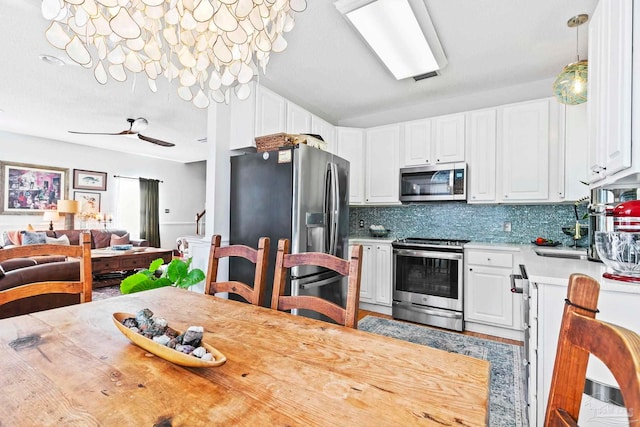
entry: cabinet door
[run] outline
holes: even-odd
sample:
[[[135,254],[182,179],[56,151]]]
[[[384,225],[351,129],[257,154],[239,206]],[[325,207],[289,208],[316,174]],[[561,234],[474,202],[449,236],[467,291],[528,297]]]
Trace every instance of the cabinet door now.
[[[235,96],[231,96],[229,107],[230,114],[229,125],[229,150],[242,149],[250,147],[256,147],[255,139],[256,133],[255,123],[256,121],[256,85],[253,81],[250,85],[252,91],[250,97],[245,100],[240,100]]]
[[[589,187],[583,183],[589,181],[587,162],[588,150],[585,151],[584,142],[588,140],[588,121],[587,116],[588,102],[577,105],[568,105],[564,107],[565,113],[565,122],[564,149],[562,153],[564,156],[563,172],[560,177],[564,177],[564,199],[568,201],[574,201],[590,195]]]
[[[312,126],[311,123],[311,114],[303,108],[291,102],[287,101],[286,104],[286,132],[295,134],[304,133],[311,133]]]
[[[261,136],[284,132],[286,128],[286,100],[279,95],[261,86],[257,90],[256,132],[256,136]]]
[[[601,0],[596,7],[589,28],[589,96],[590,110],[589,114],[590,142],[590,156],[589,163],[592,182],[614,174],[632,166],[631,150],[632,52],[633,1],[629,0]]]
[[[502,201],[532,201],[549,199],[549,99],[530,102],[506,106],[499,109],[500,137],[499,145],[503,157],[501,162],[502,178]]]
[[[435,134],[434,151],[435,163],[459,162],[464,161],[465,135],[465,114],[448,115],[434,118]]]
[[[363,254],[361,276],[360,297],[360,301],[372,303],[376,300],[374,300],[375,285],[374,281],[376,278],[375,272],[372,270],[376,268],[376,261],[374,255],[374,246],[371,244],[362,243],[363,249]]]
[[[400,125],[390,125],[367,130],[365,160],[365,202],[370,203],[399,203],[399,169],[398,165],[400,132]]]
[[[435,160],[431,157],[432,145],[432,132],[431,119],[408,122],[404,124],[404,166],[412,166],[430,164]]]
[[[312,114],[311,121],[311,133],[318,135],[320,135],[327,144],[327,151],[332,152],[330,153],[338,154],[337,148],[336,137],[336,131],[334,126],[320,118]]]
[[[496,195],[496,109],[478,111],[470,112],[467,117],[467,125],[468,127],[467,136],[468,182],[468,202],[484,202],[495,201]]]
[[[606,142],[606,175],[611,175],[631,166],[631,97],[632,89],[631,85],[632,71],[632,16],[633,2],[629,0],[605,0],[603,5],[607,10],[605,25],[600,29],[608,34],[608,50],[604,52],[602,59],[605,59],[605,89],[608,96],[605,105],[608,115],[603,137]]]
[[[480,322],[510,327],[514,327],[513,308],[513,295],[510,290],[510,279],[511,269],[503,268],[496,268],[471,265],[468,270],[465,299],[465,320],[472,320]]]
[[[364,133],[362,129],[352,128],[346,128],[338,127],[336,131],[338,146],[338,155],[350,162],[350,186],[349,188],[350,196],[349,200],[351,204],[362,204],[364,201],[364,162],[365,154]]]
[[[392,291],[391,254],[391,245],[387,244],[377,244],[375,247],[375,262],[374,266],[375,276],[375,303],[387,306],[391,306],[392,302]]]

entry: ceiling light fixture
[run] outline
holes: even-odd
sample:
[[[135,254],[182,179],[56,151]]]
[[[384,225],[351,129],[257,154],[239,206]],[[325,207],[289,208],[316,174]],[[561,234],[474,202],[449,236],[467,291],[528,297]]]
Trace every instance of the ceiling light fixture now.
[[[179,80],[178,94],[184,101],[192,101],[197,108],[207,108],[210,98],[217,102],[229,103],[231,87],[239,99],[246,99],[251,93],[249,83],[258,72],[257,61],[264,74],[271,52],[282,52],[288,46],[282,34],[289,31],[294,27],[293,13],[306,10],[306,0],[42,0],[42,15],[52,22],[44,35],[54,47],[65,51],[72,60],[86,68],[93,68],[95,78],[101,84],[106,84],[109,76],[117,81],[126,81],[128,73],[145,73],[152,91],[157,92],[156,79],[162,75],[170,81]]]
[[[576,61],[565,66],[554,82],[553,87],[553,92],[560,103],[571,105],[575,105],[587,102],[588,60],[580,60],[578,49],[578,27],[588,21],[588,14],[581,14],[570,18],[566,25],[571,28],[576,28]]]
[[[423,0],[337,0],[334,5],[356,29],[379,58],[391,72],[397,80],[424,75],[441,69],[448,63],[445,56]]]

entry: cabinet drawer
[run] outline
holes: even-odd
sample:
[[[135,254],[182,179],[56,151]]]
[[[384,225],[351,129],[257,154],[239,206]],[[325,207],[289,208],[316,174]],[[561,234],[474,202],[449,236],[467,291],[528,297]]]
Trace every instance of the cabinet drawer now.
[[[479,252],[476,251],[472,252],[467,252],[467,262],[468,264],[489,266],[498,267],[512,268],[513,264],[513,254],[509,253],[497,252]]]
[[[120,269],[120,262],[118,259],[106,258],[98,258],[92,260],[92,273],[96,274],[121,270]]]
[[[150,261],[150,257],[144,256],[132,256],[134,257],[122,259],[120,263],[122,270],[141,268],[148,268]]]

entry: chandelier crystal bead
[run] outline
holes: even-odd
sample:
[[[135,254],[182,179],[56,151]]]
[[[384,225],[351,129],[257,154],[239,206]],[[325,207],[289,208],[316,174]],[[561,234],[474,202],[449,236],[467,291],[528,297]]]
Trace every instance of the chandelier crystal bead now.
[[[44,35],[51,45],[66,52],[70,59],[86,68],[92,68],[95,79],[103,86],[111,78],[117,81],[126,81],[129,74],[144,73],[153,92],[157,91],[156,79],[161,75],[170,81],[177,80],[179,97],[194,104],[197,108],[206,108],[210,101],[229,103],[231,90],[240,99],[245,99],[252,93],[249,84],[260,68],[265,72],[271,52],[282,52],[288,45],[283,35],[294,27],[294,13],[306,10],[306,0],[42,0],[42,15],[52,22]]]

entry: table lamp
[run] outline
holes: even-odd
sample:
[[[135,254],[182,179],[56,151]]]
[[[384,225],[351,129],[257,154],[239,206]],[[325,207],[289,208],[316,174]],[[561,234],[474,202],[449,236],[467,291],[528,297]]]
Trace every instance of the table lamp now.
[[[53,221],[55,221],[59,219],[59,215],[57,211],[55,210],[48,210],[44,212],[43,219],[50,222],[49,226],[49,230],[54,230],[53,223]]]
[[[58,200],[57,207],[57,212],[65,214],[65,229],[72,230],[74,229],[75,217],[74,219],[75,214],[80,212],[80,202],[75,200]]]

